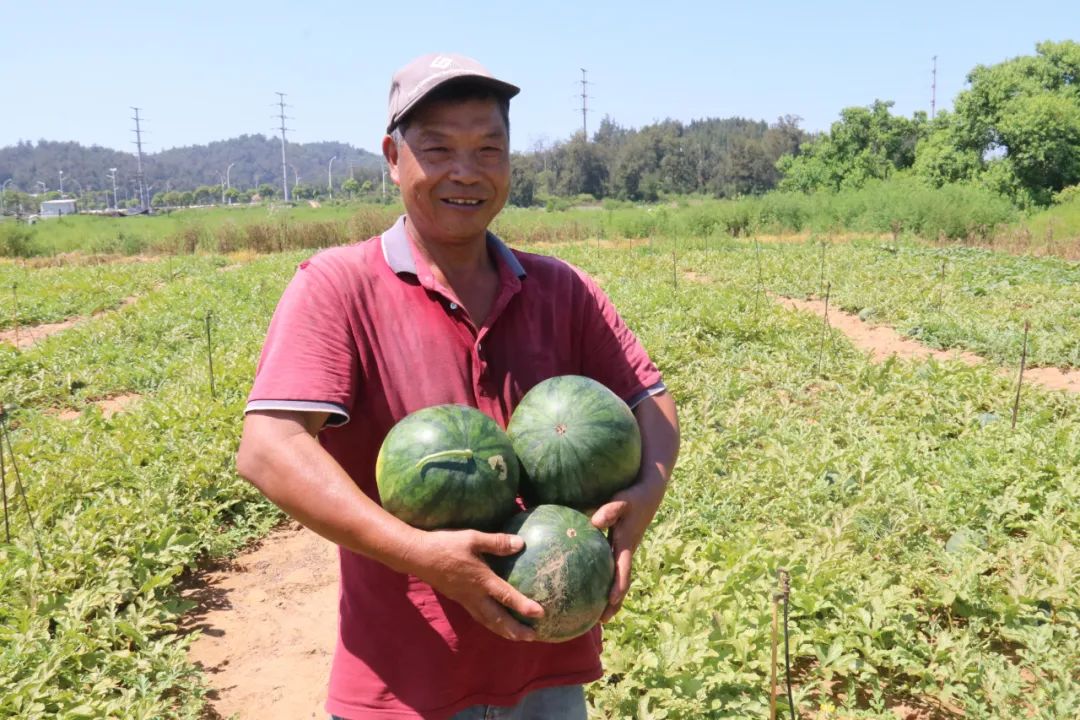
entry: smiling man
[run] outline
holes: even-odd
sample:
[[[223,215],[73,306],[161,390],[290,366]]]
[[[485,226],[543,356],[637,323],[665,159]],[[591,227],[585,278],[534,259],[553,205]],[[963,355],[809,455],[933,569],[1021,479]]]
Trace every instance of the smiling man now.
[[[483,555],[509,555],[522,549],[520,537],[471,531],[421,531],[403,523],[380,508],[374,475],[375,461],[382,440],[395,423],[413,411],[447,402],[477,407],[505,427],[520,398],[542,379],[565,374],[586,375],[604,383],[632,406],[643,435],[642,468],[637,482],[595,512],[592,523],[608,531],[616,561],[616,577],[602,621],[615,616],[629,588],[632,557],[661,501],[679,447],[675,408],[657,369],[601,290],[586,275],[559,260],[511,250],[487,228],[506,202],[510,185],[509,102],[519,88],[495,78],[474,60],[455,55],[430,55],[414,60],[393,76],[384,151],[393,181],[400,186],[406,214],[378,238],[321,253],[301,265],[274,313],[247,408],[238,471],[294,518],[340,546],[339,637],[332,668],[327,709],[339,718],[585,718],[583,684],[601,677],[600,628],[561,645],[536,642],[534,633],[510,614],[538,618],[544,610],[494,575]]]

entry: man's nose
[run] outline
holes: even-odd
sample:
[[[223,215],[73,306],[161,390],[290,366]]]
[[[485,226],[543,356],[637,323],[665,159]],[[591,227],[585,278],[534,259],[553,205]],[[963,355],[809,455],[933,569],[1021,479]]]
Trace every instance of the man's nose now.
[[[463,151],[455,154],[451,169],[450,178],[456,182],[467,183],[472,183],[477,181],[479,177],[478,165],[473,153]]]

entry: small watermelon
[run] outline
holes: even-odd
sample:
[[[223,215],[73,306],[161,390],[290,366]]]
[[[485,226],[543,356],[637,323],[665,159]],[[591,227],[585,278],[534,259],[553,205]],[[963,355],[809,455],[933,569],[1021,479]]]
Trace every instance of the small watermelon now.
[[[545,615],[538,620],[516,616],[522,622],[533,627],[539,640],[550,642],[563,642],[583,634],[595,626],[606,607],[614,576],[614,562],[610,546],[603,533],[594,527],[587,516],[568,507],[555,505],[541,505],[531,510],[515,515],[502,527],[502,532],[522,536],[526,547],[514,556],[490,558],[493,570],[511,585],[544,608]]]
[[[381,446],[376,463],[376,479],[382,507],[409,524],[422,529],[465,528],[492,531],[501,526],[515,511],[518,488],[519,466],[508,437],[495,421],[475,408],[449,404],[426,408],[410,414],[394,425]]]
[[[635,416],[625,402],[599,382],[582,376],[567,375],[550,378],[538,384],[527,393],[514,411],[507,430],[522,468],[522,495],[527,504],[560,504],[583,510],[595,508],[635,481],[641,463],[641,435]]]

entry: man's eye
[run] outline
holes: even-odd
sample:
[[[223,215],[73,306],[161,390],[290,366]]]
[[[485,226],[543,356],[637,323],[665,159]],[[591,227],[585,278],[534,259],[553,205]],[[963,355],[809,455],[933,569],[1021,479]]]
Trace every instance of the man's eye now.
[[[431,147],[425,148],[425,152],[440,153],[449,151],[447,147],[440,146]]]

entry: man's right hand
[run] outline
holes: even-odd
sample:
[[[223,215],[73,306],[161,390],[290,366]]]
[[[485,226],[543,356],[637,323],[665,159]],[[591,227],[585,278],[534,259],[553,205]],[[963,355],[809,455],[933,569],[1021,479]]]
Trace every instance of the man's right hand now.
[[[499,636],[515,641],[532,641],[536,639],[535,631],[513,618],[507,607],[524,617],[537,619],[543,616],[543,608],[496,575],[484,560],[482,555],[509,556],[524,549],[524,542],[519,536],[499,533],[487,533],[471,530],[441,530],[418,533],[418,539],[407,560],[414,574],[444,595],[462,605],[474,619]]]

